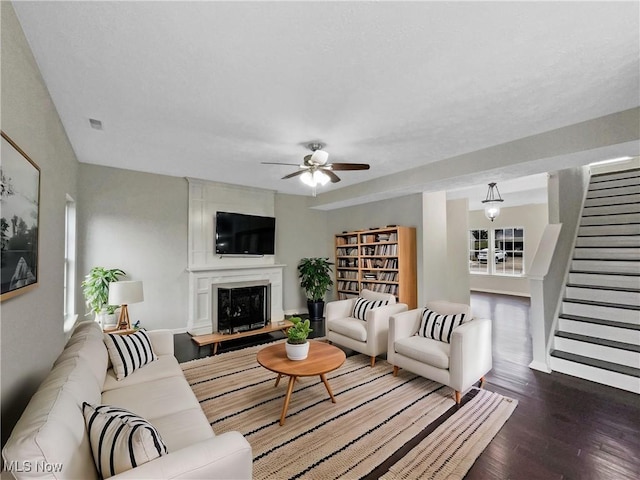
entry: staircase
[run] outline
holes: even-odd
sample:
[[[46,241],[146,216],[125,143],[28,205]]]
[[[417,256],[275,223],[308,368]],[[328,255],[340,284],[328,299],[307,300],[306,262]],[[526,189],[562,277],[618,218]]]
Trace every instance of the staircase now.
[[[550,366],[552,370],[630,391],[640,394],[640,169],[593,175],[584,205],[568,279],[565,290],[550,358]]]

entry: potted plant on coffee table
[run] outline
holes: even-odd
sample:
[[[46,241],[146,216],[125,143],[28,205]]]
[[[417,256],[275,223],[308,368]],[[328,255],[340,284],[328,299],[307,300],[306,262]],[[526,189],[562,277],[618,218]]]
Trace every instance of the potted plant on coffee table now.
[[[118,281],[119,277],[124,276],[125,272],[120,269],[109,269],[102,267],[93,267],[85,277],[85,279],[81,284],[86,303],[90,310],[88,314],[94,313],[96,321],[104,328],[108,325],[117,323],[114,312],[118,306],[114,306],[108,305],[109,289],[109,283]]]
[[[324,298],[327,292],[333,284],[331,276],[333,263],[329,262],[327,258],[316,258],[303,258],[298,265],[300,284],[306,294],[309,317],[314,320],[322,318],[324,309]]]
[[[303,360],[307,358],[309,349],[309,343],[307,340],[308,335],[312,330],[310,327],[310,323],[309,319],[303,320],[299,317],[293,317],[288,320],[294,324],[286,331],[288,339],[285,345],[287,356],[290,360]]]

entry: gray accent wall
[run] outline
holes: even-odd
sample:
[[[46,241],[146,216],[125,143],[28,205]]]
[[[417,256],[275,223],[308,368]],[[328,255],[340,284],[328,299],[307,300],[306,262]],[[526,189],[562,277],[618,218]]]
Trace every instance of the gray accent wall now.
[[[188,275],[187,270],[188,183],[187,179],[80,163],[78,214],[79,281],[94,267],[120,268],[128,274],[123,280],[139,280],[143,281],[144,302],[130,305],[129,313],[132,323],[140,319],[142,326],[148,329],[167,328],[184,332],[187,322]],[[81,294],[77,297],[78,305],[77,310],[83,315],[86,309]]]
[[[29,292],[5,301],[1,305],[1,377],[2,443],[3,445],[21,413],[65,344],[63,295],[66,195],[77,200],[76,189],[78,163],[14,11],[11,3],[3,1],[0,5],[1,55],[1,128],[41,169],[39,224],[38,286]]]

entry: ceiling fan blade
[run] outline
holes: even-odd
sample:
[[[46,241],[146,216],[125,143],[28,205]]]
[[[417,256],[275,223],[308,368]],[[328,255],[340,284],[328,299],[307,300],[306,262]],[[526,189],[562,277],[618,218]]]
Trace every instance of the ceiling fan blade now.
[[[295,166],[299,166],[299,164],[295,163],[290,163],[272,162],[261,162],[261,164],[276,165],[284,165]]]
[[[300,175],[309,170],[305,169],[302,169],[300,170],[282,177],[282,179],[287,179],[292,178],[296,176]]]
[[[322,172],[328,175],[332,183],[336,183],[342,180],[333,172],[333,171],[328,168],[322,168],[321,166],[320,170],[322,170]]]
[[[333,163],[326,166],[335,171],[363,170],[367,170],[370,168],[370,164],[357,163]]]

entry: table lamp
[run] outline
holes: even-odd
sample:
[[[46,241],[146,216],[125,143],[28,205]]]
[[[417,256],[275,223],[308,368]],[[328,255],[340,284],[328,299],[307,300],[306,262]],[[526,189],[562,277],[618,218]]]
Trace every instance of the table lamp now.
[[[121,310],[116,330],[120,330],[131,329],[131,325],[128,313],[128,304],[137,303],[144,301],[142,281],[118,281],[109,283],[109,292],[108,301],[109,305],[121,305]]]

